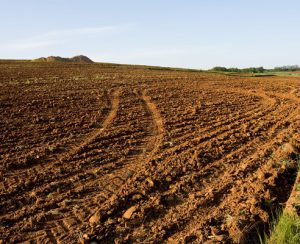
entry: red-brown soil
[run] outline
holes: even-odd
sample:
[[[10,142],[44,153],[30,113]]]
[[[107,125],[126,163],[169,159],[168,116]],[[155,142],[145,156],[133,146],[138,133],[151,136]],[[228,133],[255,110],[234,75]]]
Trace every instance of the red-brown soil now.
[[[3,242],[56,243],[87,243],[94,241],[101,243],[131,243],[135,242],[152,243],[233,243],[252,242],[258,227],[269,221],[271,208],[283,205],[289,196],[295,176],[294,160],[300,149],[300,79],[279,77],[235,77],[201,72],[162,70],[144,67],[101,64],[0,62],[0,205],[0,238]]]

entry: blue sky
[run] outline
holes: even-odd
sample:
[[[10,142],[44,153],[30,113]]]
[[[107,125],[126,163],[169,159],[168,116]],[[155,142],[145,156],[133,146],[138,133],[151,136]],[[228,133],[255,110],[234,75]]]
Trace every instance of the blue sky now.
[[[269,68],[280,65],[300,64],[300,1],[292,0],[181,0],[85,0],[0,0],[0,58],[35,58],[43,56],[58,55],[67,57],[82,54],[86,55],[96,61],[181,67],[200,68],[206,69],[215,66],[238,67],[261,66]]]

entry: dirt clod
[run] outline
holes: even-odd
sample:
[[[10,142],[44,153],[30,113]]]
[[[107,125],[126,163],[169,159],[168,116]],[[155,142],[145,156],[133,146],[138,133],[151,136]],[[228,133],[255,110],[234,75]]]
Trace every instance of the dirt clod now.
[[[89,222],[91,225],[99,223],[101,219],[101,215],[100,212],[97,211],[96,213],[92,215],[89,219]]]
[[[133,206],[131,207],[125,211],[124,215],[123,213],[123,218],[128,219],[130,219],[131,218],[133,213],[137,210],[137,207],[135,206]]]

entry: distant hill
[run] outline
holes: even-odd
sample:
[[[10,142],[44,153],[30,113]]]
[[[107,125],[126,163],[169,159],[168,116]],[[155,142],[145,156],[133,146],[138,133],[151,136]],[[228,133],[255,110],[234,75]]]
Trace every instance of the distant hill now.
[[[93,63],[93,61],[86,56],[82,55],[78,55],[71,58],[65,58],[58,56],[52,56],[46,57],[48,58],[43,57],[36,59],[35,59],[31,61],[38,62],[71,62],[88,63]]]
[[[69,59],[73,62],[80,62],[93,63],[93,61],[89,58],[87,56],[81,55],[77,55],[79,56],[75,56]]]

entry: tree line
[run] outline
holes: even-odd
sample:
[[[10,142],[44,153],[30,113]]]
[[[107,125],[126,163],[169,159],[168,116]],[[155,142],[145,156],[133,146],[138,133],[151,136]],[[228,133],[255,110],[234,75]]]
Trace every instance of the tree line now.
[[[287,66],[282,66],[276,67],[273,69],[266,69],[263,67],[254,67],[239,69],[241,68],[228,68],[220,66],[217,66],[211,69],[211,71],[226,72],[235,72],[254,73],[262,73],[266,71],[295,71],[300,70],[300,67],[297,65],[285,65]]]

